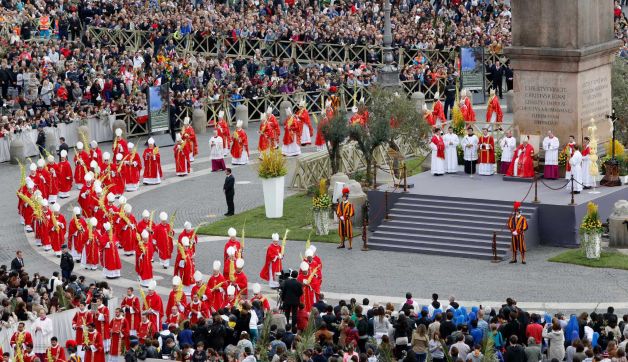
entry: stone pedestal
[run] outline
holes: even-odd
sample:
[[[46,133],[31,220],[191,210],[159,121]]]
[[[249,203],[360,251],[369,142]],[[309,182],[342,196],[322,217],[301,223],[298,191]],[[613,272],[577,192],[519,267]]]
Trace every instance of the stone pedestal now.
[[[599,142],[604,142],[610,138],[609,124],[601,122],[611,110],[611,63],[620,41],[614,39],[613,26],[613,0],[512,0],[512,46],[505,49],[506,56],[510,59],[514,74],[514,120],[521,133],[543,135],[550,129],[555,133],[564,145],[570,135],[574,135],[579,144],[588,133],[587,129],[593,117],[597,122]]]
[[[423,114],[423,106],[425,103],[425,97],[424,93],[420,92],[413,92],[411,96],[411,100],[415,103],[417,111],[421,114]]]
[[[20,163],[25,164],[25,157],[24,144],[22,140],[18,138],[15,138],[11,141],[9,150],[10,156],[10,164],[16,164]]]
[[[513,113],[514,109],[514,92],[515,91],[511,90],[507,92],[505,96],[506,102],[506,113]]]
[[[289,100],[285,100],[280,103],[279,110],[280,113],[279,118],[280,127],[282,127],[283,123],[283,121],[287,118],[287,114],[286,110],[289,108],[292,108],[292,104]],[[293,112],[294,114],[294,109]]]
[[[236,107],[235,111],[236,117],[236,121],[241,120],[243,124],[242,127],[243,129],[247,129],[248,127],[249,116],[248,115],[248,107],[242,104],[241,104],[237,106]]]
[[[194,130],[197,134],[203,134],[207,133],[207,116],[206,112],[202,109],[194,109],[192,113],[192,126]]]
[[[613,213],[609,217],[609,246],[619,248],[628,248],[628,200],[620,200],[615,203]]]
[[[122,119],[120,119],[116,118],[112,124],[112,132],[115,138],[115,133],[116,129],[121,129],[122,131],[122,136],[124,139],[128,139],[126,122]]]

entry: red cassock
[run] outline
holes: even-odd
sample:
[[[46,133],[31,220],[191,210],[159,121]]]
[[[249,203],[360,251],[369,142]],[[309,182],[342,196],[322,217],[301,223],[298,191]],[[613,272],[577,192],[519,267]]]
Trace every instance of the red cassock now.
[[[47,199],[49,195],[50,188],[49,184],[50,174],[44,169],[38,169],[35,174],[35,178],[32,178],[38,190],[40,190],[42,194],[42,198]]]
[[[149,320],[145,322],[141,322],[137,331],[137,337],[138,335],[139,342],[143,344],[146,338],[152,338],[152,337],[156,332],[155,324],[149,319]]]
[[[177,175],[184,175],[189,174],[190,170],[190,142],[187,141],[180,144],[176,144],[173,148],[174,152],[175,166],[175,170]]]
[[[158,253],[160,259],[165,260],[170,260],[173,250],[172,232],[169,223],[160,223],[153,226],[154,233],[154,236],[153,236],[156,241],[156,246]]]
[[[569,161],[574,153],[574,149],[575,143],[569,143],[564,147],[563,152],[563,153],[567,155],[566,164],[566,170],[567,172],[571,172],[571,165]]]
[[[205,319],[208,319],[210,315],[209,311],[207,307],[203,302],[197,301],[198,302],[193,302],[188,305],[186,309],[186,314],[189,318],[191,325],[195,325],[201,317]]]
[[[24,219],[25,225],[33,225],[33,216],[34,212],[32,208],[25,202],[20,198],[18,198],[18,212]],[[27,187],[24,185],[20,192],[29,198],[32,198],[32,192],[28,191]]]
[[[503,120],[503,112],[500,105],[498,97],[494,96],[492,96],[488,103],[486,117],[486,122],[491,122],[493,112],[494,113],[496,114],[496,122],[500,124]]]
[[[143,155],[144,170],[143,179],[155,179],[163,177],[160,159],[160,155],[156,148],[148,148],[144,150]]]
[[[141,320],[141,312],[139,298],[134,295],[130,297],[126,295],[122,301],[120,306],[124,312],[127,327],[129,331],[135,331],[139,325]]]
[[[84,330],[89,324],[93,322],[93,313],[86,310],[82,312],[79,309],[75,314],[72,321],[72,327],[76,332],[76,336],[75,340],[79,345],[83,345],[84,338],[83,337]]]
[[[139,183],[142,169],[142,165],[140,156],[137,152],[133,152],[125,156],[124,160],[129,162],[123,168],[123,173],[125,181],[125,184],[132,184],[134,185]]]
[[[191,230],[184,229],[179,235],[178,239],[178,243],[182,245],[182,238],[187,236],[189,240],[190,238],[190,245],[189,250],[191,250],[193,257],[196,253],[196,245],[198,241],[198,237],[192,228]]]
[[[493,136],[489,135],[487,136],[480,136],[479,139],[479,144],[478,142],[479,147],[478,151],[479,155],[478,163],[487,163],[491,164],[495,163],[495,149]]]
[[[268,150],[274,143],[273,130],[269,122],[267,121],[261,121],[259,131],[259,135],[258,150],[261,152]]]
[[[157,293],[153,292],[146,295],[146,302],[148,303],[148,307],[158,314],[153,313],[149,314],[149,319],[153,324],[155,326],[161,326],[161,319],[164,315],[163,304],[161,297]]]
[[[66,360],[65,349],[59,344],[57,344],[57,345],[53,347],[51,346],[46,349],[46,358],[49,354],[52,358],[53,362],[65,362]],[[48,360],[48,358],[45,359]]]
[[[218,136],[222,138],[223,142],[223,146],[227,148],[231,145],[231,135],[228,124],[227,123],[224,119],[220,119],[217,124],[216,127],[218,135]]]
[[[167,317],[166,322],[167,325],[174,325],[179,326],[179,325],[185,318],[184,314],[182,313],[177,312],[176,314],[172,314],[172,313]]]
[[[100,262],[100,246],[98,241],[99,235],[95,230],[94,232],[93,238],[88,238],[85,244],[84,249],[86,256],[86,264],[93,265],[98,265]]]
[[[438,100],[434,103],[433,107],[432,112],[435,121],[440,120],[443,124],[444,122],[445,124],[446,120],[444,113],[444,109],[443,105],[440,100]]]
[[[93,189],[93,183],[89,186],[86,184],[83,185],[79,193],[78,200],[79,205],[81,208],[83,215],[88,218],[93,216],[94,208],[98,203],[94,203],[96,195]]]
[[[102,305],[97,308],[97,312],[94,320],[95,328],[104,340],[110,339],[110,331],[109,327],[110,317],[109,310],[106,306]]]
[[[224,300],[224,292],[228,285],[226,280],[222,274],[216,275],[211,275],[207,283],[207,286],[205,292],[206,302],[211,312],[217,312],[223,306]]]
[[[194,264],[193,254],[190,249],[183,247],[185,250],[185,256],[178,249],[174,267],[174,275],[178,275],[181,279],[184,286],[190,286],[194,284],[195,262]],[[181,261],[185,262],[184,263],[183,267],[180,267]]]
[[[320,121],[317,126],[317,131],[315,141],[315,145],[319,147],[324,146],[326,143],[325,138],[323,134],[322,129],[325,125],[329,123],[329,121],[327,117],[323,117]]]
[[[61,247],[65,242],[65,234],[67,227],[66,220],[62,213],[56,216],[57,224],[55,225],[51,220],[50,225],[50,229],[49,238],[53,251],[57,252],[61,252]]]
[[[283,145],[289,145],[296,141],[298,143],[300,143],[300,132],[299,119],[291,115],[285,120],[284,124],[284,128]]]
[[[269,311],[270,309],[270,303],[266,297],[260,294],[256,294],[258,295],[254,295],[251,299],[251,303],[255,301],[259,301],[260,302],[262,306],[264,311]]]
[[[69,223],[68,228],[68,247],[70,250],[74,249],[79,255],[82,251],[88,236],[86,219],[74,216]]]
[[[242,151],[246,151],[248,155],[249,153],[248,137],[246,133],[243,129],[239,129],[234,132],[231,148],[231,154],[233,158],[238,158],[242,157]]]
[[[96,331],[93,331],[88,334],[89,343],[84,356],[83,362],[105,362],[105,354],[102,335]]]
[[[270,125],[270,127],[273,133],[273,138],[276,146],[278,144],[281,131],[281,129],[278,121],[274,114],[270,114],[268,117],[268,121]]]
[[[11,336],[10,343],[11,347],[15,350],[17,346],[17,341],[21,338],[23,341],[21,347],[23,351],[25,349],[27,345],[33,345],[33,339],[31,333],[26,331],[22,331],[24,332],[17,332],[13,333],[12,338]]]
[[[111,320],[109,325],[111,342],[110,341],[110,345],[109,356],[120,356],[122,353],[122,348],[128,348],[127,342],[129,334],[128,327],[127,323],[124,317],[120,316],[121,317],[115,317]]]
[[[88,165],[91,164],[91,161],[96,161],[100,168],[104,170],[103,163],[102,152],[99,147],[91,149],[90,148],[89,154],[90,156]]]
[[[110,192],[116,195],[122,195],[125,190],[125,180],[122,171],[125,165],[116,163],[111,166],[110,177],[110,181],[111,187]]]
[[[54,163],[48,163],[45,168],[48,173],[50,178],[49,181],[49,194],[52,195],[58,195],[59,191],[59,168],[58,164]]]
[[[189,152],[193,152],[193,156],[196,156],[198,153],[198,144],[196,135],[194,130],[193,127],[189,126],[184,126],[184,130],[182,132],[182,137],[186,142],[190,144]]]
[[[50,218],[51,212],[49,208],[44,213],[42,218],[39,219],[37,218],[34,219],[33,227],[36,238],[40,238],[42,245],[50,245],[50,235],[49,231],[50,227]]]
[[[125,156],[129,153],[128,144],[126,140],[120,137],[116,137],[113,144],[112,145],[112,153],[114,156],[119,153]]]
[[[120,258],[118,251],[118,241],[114,233],[110,237],[106,232],[101,239],[102,254],[101,255],[102,260],[101,261],[103,268],[110,270],[120,270],[122,266]],[[105,339],[108,339],[108,337],[105,333]]]
[[[149,243],[141,243],[139,242],[135,245],[137,246],[135,254],[136,258],[135,270],[141,280],[149,280],[153,278],[153,271],[151,259],[151,255],[152,245]]]
[[[123,248],[124,252],[129,253],[135,251],[135,245],[137,240],[136,220],[134,214],[125,214],[126,220],[122,217],[118,216],[116,220],[116,229],[118,230],[117,234],[119,241]]]
[[[296,279],[303,284],[303,293],[301,297],[301,303],[305,305],[305,311],[308,312],[311,310],[313,305],[316,301],[316,295],[320,294],[320,281],[316,277],[312,277],[310,282],[309,280],[309,274],[305,275],[301,271]]]
[[[299,121],[301,131],[303,127],[308,127],[310,135],[314,134],[313,133],[313,129],[308,111],[304,108],[301,108],[297,113],[297,118],[298,116],[300,123]]]
[[[241,271],[239,272],[235,272],[233,282],[230,284],[235,287],[236,291],[235,295],[240,295],[242,300],[243,299],[247,299],[248,295],[248,279],[245,273]]]
[[[466,114],[465,121],[471,122],[475,122],[476,120],[475,112],[474,112],[471,101],[470,101],[469,97],[465,97],[464,101],[466,108]]]
[[[437,148],[437,157],[440,158],[444,159],[445,157],[444,151],[445,147],[442,137],[435,135],[433,135],[430,142],[435,144]]]
[[[79,184],[84,184],[84,177],[88,170],[89,171],[90,158],[88,153],[84,149],[77,154],[75,154],[74,159],[74,183]]]
[[[172,307],[176,306],[178,311],[180,312],[184,312],[186,308],[188,303],[186,295],[181,290],[181,295],[178,303],[176,300],[178,291],[176,289],[170,291],[169,298],[167,303],[166,310],[169,313],[173,312],[172,311]]]
[[[266,254],[265,263],[262,269],[259,274],[261,279],[268,281],[273,280],[277,272],[281,272],[282,268],[282,261],[280,257],[282,249],[280,244],[271,243],[268,247]]]
[[[507,174],[509,176],[513,176],[515,164],[517,164],[517,177],[533,177],[534,175],[533,157],[534,153],[534,148],[529,144],[525,145],[521,144],[515,150],[512,162],[510,164]]]
[[[236,250],[235,255],[236,258],[241,255],[241,246],[240,242],[236,239],[234,238],[230,238],[226,243],[224,247],[223,258],[223,275],[229,275],[230,268],[229,264],[229,258],[227,252],[228,247],[232,247]]]
[[[59,191],[63,193],[67,193],[71,190],[73,181],[72,178],[72,171],[70,163],[67,160],[58,162],[58,175],[57,173],[58,179]]]
[[[426,111],[428,112],[424,112],[424,119],[428,125],[433,126],[435,126],[435,120],[433,112]]]

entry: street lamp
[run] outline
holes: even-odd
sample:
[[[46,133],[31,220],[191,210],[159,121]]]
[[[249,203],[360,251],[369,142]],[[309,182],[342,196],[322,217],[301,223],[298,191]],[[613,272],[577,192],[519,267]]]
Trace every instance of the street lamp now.
[[[398,69],[394,63],[392,43],[391,10],[390,0],[383,0],[384,20],[383,49],[383,61],[384,65],[380,71],[379,83],[382,88],[396,88],[400,86],[399,73]]]

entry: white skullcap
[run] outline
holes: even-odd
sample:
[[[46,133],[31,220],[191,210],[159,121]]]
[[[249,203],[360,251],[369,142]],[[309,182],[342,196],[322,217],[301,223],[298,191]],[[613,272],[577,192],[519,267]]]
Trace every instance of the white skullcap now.
[[[116,201],[115,200],[115,195],[113,193],[109,193],[107,196],[107,201],[112,202]]]
[[[60,157],[65,157],[63,158],[67,157],[67,151],[65,150],[61,150],[60,155]]]
[[[35,163],[31,163],[29,166],[29,170],[32,171],[36,171],[37,169],[37,165]]]
[[[162,221],[166,221],[168,218],[168,217],[167,213],[162,211],[159,215],[160,220]]]
[[[103,191],[102,187],[98,185],[94,186],[94,191],[97,193],[102,193]]]
[[[309,247],[305,252],[305,257],[313,257],[313,252]]]
[[[55,160],[53,155],[48,155],[47,158],[47,162],[54,162],[54,160]]]
[[[149,283],[148,288],[149,290],[154,291],[157,285],[157,284],[155,280],[151,280]]]
[[[217,260],[216,259],[213,263],[213,270],[217,271],[218,270],[219,270],[221,266],[221,262]]]
[[[45,162],[44,160],[40,158],[41,159],[38,159],[37,163],[37,167],[42,168],[45,166]]]
[[[181,240],[182,245],[186,247],[188,247],[190,244],[190,239],[186,236],[184,236]]]
[[[231,256],[235,255],[236,249],[234,247],[230,246],[231,247],[227,248],[227,255],[229,256]]]
[[[351,110],[353,113],[357,113],[358,111],[358,107],[354,106],[351,108]]]
[[[142,231],[141,236],[144,239],[148,239],[149,235],[148,229],[147,231],[146,229]]]
[[[98,166],[98,164],[96,160],[92,160],[90,163],[90,168],[97,168]]]
[[[59,212],[60,210],[60,205],[57,203],[56,203],[51,206],[51,210],[54,212]]]
[[[203,274],[199,271],[198,270],[196,271],[195,272],[193,276],[195,281],[202,281],[203,277]]]
[[[227,289],[227,295],[233,296],[235,293],[235,287],[233,285],[229,285]]]
[[[76,147],[78,150],[82,150],[84,146],[83,143],[79,141],[79,142],[76,143]]]
[[[148,139],[147,143],[150,145],[154,145],[155,142],[153,138],[152,137]]]
[[[180,133],[177,133],[176,136],[176,141],[182,141],[182,137]]]
[[[186,116],[183,121],[183,123],[184,125],[188,125],[190,122],[190,118]]]
[[[240,258],[238,259],[237,259],[235,264],[236,268],[241,269],[244,265],[244,260]]]
[[[125,213],[130,214],[132,211],[132,205],[130,204],[125,204],[124,209]]]
[[[98,144],[96,140],[92,140],[90,143],[90,145],[92,148],[96,148],[98,145]]]
[[[222,111],[219,111],[218,118],[223,118],[224,116],[224,111],[220,110]]]
[[[44,199],[42,199],[41,202],[40,202],[43,207],[47,207],[48,205],[48,200]]]
[[[190,222],[189,221],[185,221],[184,226],[185,229],[187,230],[191,230],[192,226]]]
[[[109,231],[111,228],[111,224],[108,222],[104,223],[103,226],[104,230]]]
[[[119,154],[116,154],[116,159],[117,161],[121,161],[123,159],[123,155],[121,153],[117,153]]]
[[[173,276],[172,280],[172,284],[173,286],[177,286],[181,284],[182,281],[180,277],[175,275],[176,276]]]
[[[279,239],[279,234],[277,233],[273,233],[272,236],[272,240],[274,241],[278,241]]]
[[[241,120],[237,120],[236,124],[236,128],[241,128],[243,125],[243,121]]]
[[[135,145],[131,142],[130,143],[129,141],[127,145],[129,149],[133,149]]]
[[[317,249],[314,245],[311,245],[309,249],[311,249],[313,254],[315,254]]]
[[[115,134],[117,137],[121,137],[123,132],[122,129],[118,128],[115,130]]]
[[[304,262],[301,262],[300,266],[300,270],[304,271],[308,271],[309,269],[309,264],[307,262],[303,261]]]
[[[142,215],[143,218],[147,218],[150,217],[150,212],[147,210],[143,210]]]
[[[232,227],[228,229],[228,236],[231,237],[236,237],[237,233],[236,229]]]
[[[95,217],[91,217],[93,218],[90,218],[90,224],[93,228],[94,227],[98,225],[98,221]]]
[[[76,205],[73,209],[74,216],[75,215],[80,215],[81,213],[81,208],[77,206]]]
[[[252,289],[253,289],[253,293],[256,294],[260,293],[261,291],[261,287],[259,283],[254,283]]]
[[[269,106],[266,111],[267,114],[271,114],[273,110],[272,107]]]
[[[110,160],[110,159],[111,156],[109,152],[104,152],[102,155],[103,160]]]

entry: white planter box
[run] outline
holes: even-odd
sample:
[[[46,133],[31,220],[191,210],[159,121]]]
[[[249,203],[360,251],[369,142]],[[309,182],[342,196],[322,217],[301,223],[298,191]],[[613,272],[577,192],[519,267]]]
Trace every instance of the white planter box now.
[[[601,251],[601,233],[585,233],[581,235],[581,245],[583,248],[587,259],[599,259]]]
[[[285,175],[280,177],[267,179],[262,179],[263,190],[266,218],[281,218],[283,215],[284,187],[284,183]]]
[[[624,176],[620,176],[620,178],[622,182],[622,184],[626,185],[627,183],[628,185],[628,175]]]

